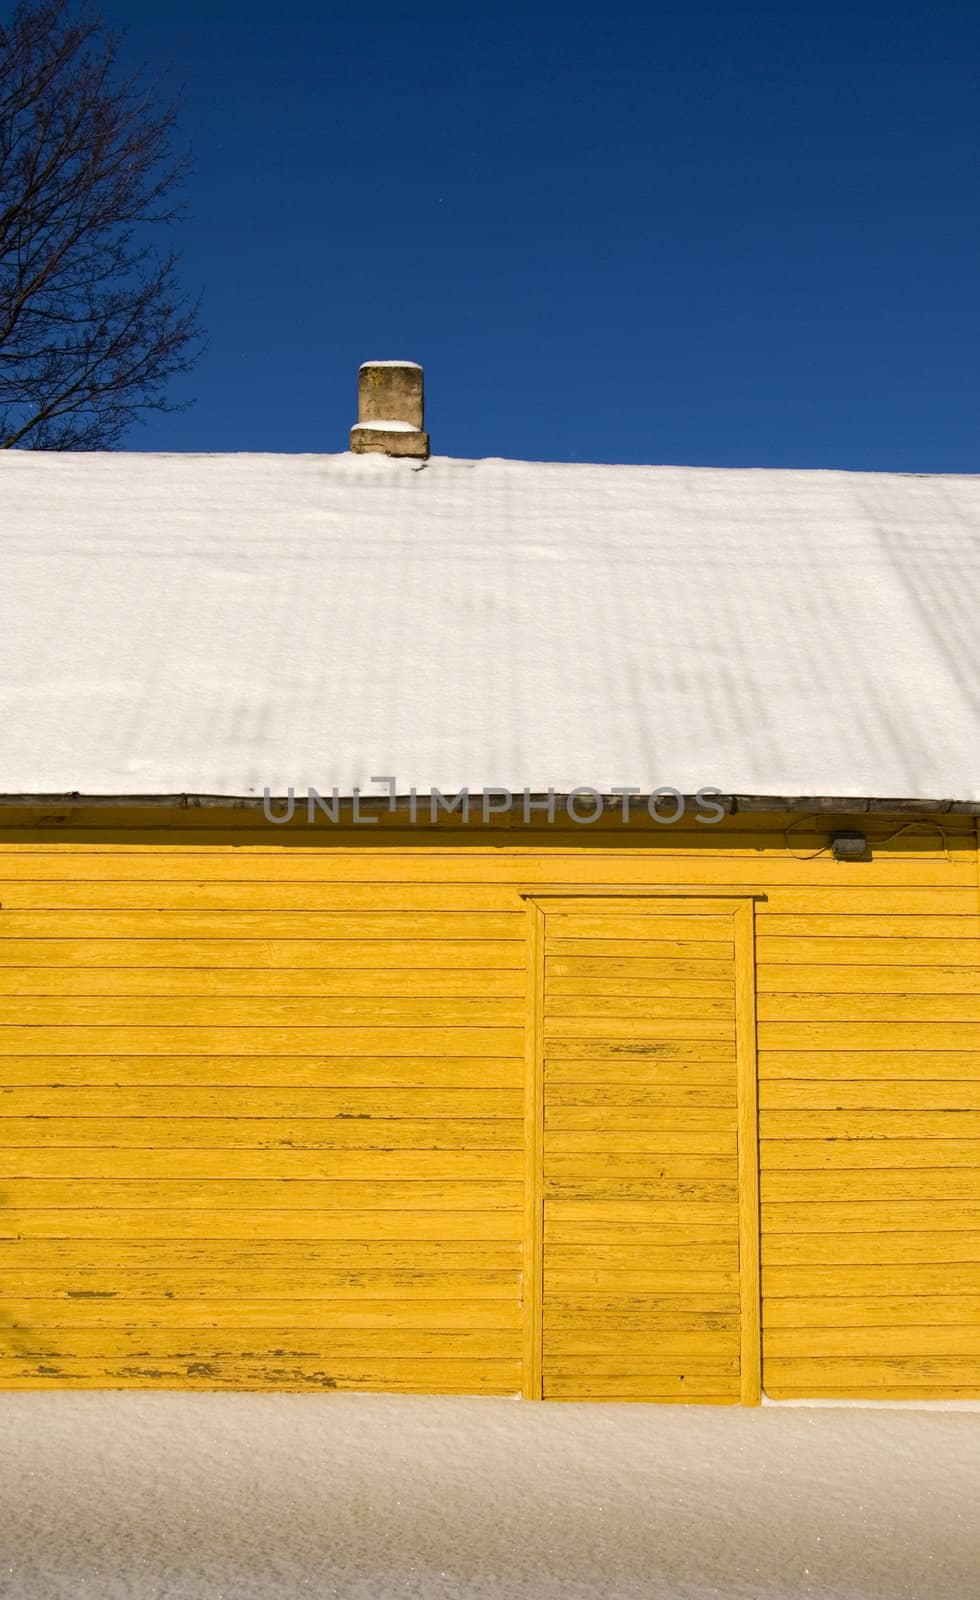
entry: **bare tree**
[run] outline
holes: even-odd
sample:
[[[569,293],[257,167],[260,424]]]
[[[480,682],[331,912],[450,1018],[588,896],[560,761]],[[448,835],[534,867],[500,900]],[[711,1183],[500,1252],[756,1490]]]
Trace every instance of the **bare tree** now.
[[[179,291],[175,253],[156,249],[156,237],[181,215],[175,196],[188,169],[187,159],[173,154],[176,106],[158,102],[156,85],[145,83],[144,73],[120,76],[117,61],[120,40],[96,13],[73,14],[70,0],[26,0],[0,30],[0,448],[84,450],[114,447],[131,424],[150,410],[179,410],[165,398],[168,380],[190,368],[201,346],[196,307]]]

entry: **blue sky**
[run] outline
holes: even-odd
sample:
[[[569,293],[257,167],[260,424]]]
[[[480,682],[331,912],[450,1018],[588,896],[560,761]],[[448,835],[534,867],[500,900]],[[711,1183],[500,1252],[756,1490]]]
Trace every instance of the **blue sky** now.
[[[135,449],[327,451],[346,449],[360,361],[403,356],[425,364],[431,448],[438,454],[538,459],[969,472],[980,471],[977,389],[980,351],[980,7],[962,4],[622,4],[406,6],[168,0],[157,8],[106,0],[109,22],[129,27],[126,56],[168,69],[185,94],[181,125],[197,162],[181,239],[186,285],[203,291],[209,351],[179,392],[197,397],[192,409],[133,431]]]

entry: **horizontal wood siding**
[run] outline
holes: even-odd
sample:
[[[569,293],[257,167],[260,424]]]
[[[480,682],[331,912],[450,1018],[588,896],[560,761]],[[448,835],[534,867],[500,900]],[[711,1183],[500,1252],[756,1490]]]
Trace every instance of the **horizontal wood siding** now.
[[[314,852],[298,882],[286,881],[293,859],[276,847],[249,865],[223,841],[201,852],[40,849],[5,851],[0,926],[0,1141],[4,1147],[0,1244],[3,1386],[224,1387],[514,1393],[520,1388],[523,1167],[523,920],[515,895],[475,885],[459,894],[422,882],[392,891],[382,883],[349,884],[342,855]],[[245,864],[245,882],[227,875]]]
[[[934,902],[909,889],[898,896],[893,916],[870,907],[851,916],[849,929],[837,918],[783,919],[773,934],[760,922],[758,985],[764,1383],[771,1398],[980,1398],[980,921],[964,895],[962,912],[935,917]],[[934,885],[940,893],[957,852],[933,858]]]
[[[673,911],[636,949],[629,889],[764,894],[755,906],[765,1391],[771,1396],[980,1397],[980,884],[975,826],[967,817],[908,827],[906,818],[737,815],[716,826],[439,828],[272,826],[255,813],[119,811],[10,811],[0,841],[0,1387],[331,1387],[514,1394],[522,1385],[522,1261],[527,1239],[525,1051],[528,1008],[527,916],[520,890],[543,885],[624,893],[612,926],[599,907],[576,901],[575,924],[549,934],[556,1057],[550,1069],[551,1280],[569,1343],[579,1337],[600,1296],[615,1297],[609,1351],[589,1350],[591,1393],[616,1393],[611,1362],[651,1329],[669,1345],[679,1316],[734,1315],[704,1302],[737,1286],[737,1237],[727,1236],[738,1113],[727,1082],[732,1021],[728,936]],[[618,1212],[652,1117],[662,1175],[656,1193],[629,1189],[631,1245],[623,1246]],[[875,847],[871,862],[834,863],[825,848],[831,827],[862,827]],[[627,1059],[620,1048],[640,1019],[658,1027],[657,1060]],[[588,1217],[574,1191],[583,1152],[595,1159]],[[664,1230],[693,1228],[681,1269]],[[705,1384],[729,1384],[731,1373],[698,1371]],[[692,1361],[725,1362],[713,1346]]]

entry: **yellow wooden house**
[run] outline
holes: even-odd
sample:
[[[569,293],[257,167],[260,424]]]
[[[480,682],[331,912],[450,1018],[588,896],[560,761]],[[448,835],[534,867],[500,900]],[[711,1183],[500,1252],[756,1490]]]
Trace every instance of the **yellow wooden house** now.
[[[350,1390],[753,1404],[765,1399],[980,1399],[980,480],[966,477],[600,466],[428,457],[418,368],[374,363],[362,371],[362,413],[350,453],[318,456],[29,455],[0,457],[3,671],[0,686],[0,1387]]]

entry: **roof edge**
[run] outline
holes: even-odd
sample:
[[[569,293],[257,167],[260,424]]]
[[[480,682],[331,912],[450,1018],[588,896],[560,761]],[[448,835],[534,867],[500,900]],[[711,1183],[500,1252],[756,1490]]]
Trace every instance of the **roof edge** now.
[[[721,805],[726,813],[759,812],[812,811],[830,813],[953,814],[980,816],[980,800],[963,800],[907,797],[746,795],[711,791],[711,803]],[[0,808],[10,807],[62,805],[111,808],[160,807],[183,809],[222,809],[261,810],[265,805],[286,803],[287,795],[220,795],[188,792],[140,794],[90,794],[74,791],[37,793],[0,793]],[[359,795],[360,807],[393,809],[412,804],[410,796]],[[622,795],[600,796],[609,806],[622,808]],[[527,799],[544,803],[549,798],[545,791],[531,791]],[[681,797],[691,805],[704,803],[693,793]],[[553,800],[558,806],[569,796],[554,791]],[[337,795],[339,802],[353,802],[354,795]]]

